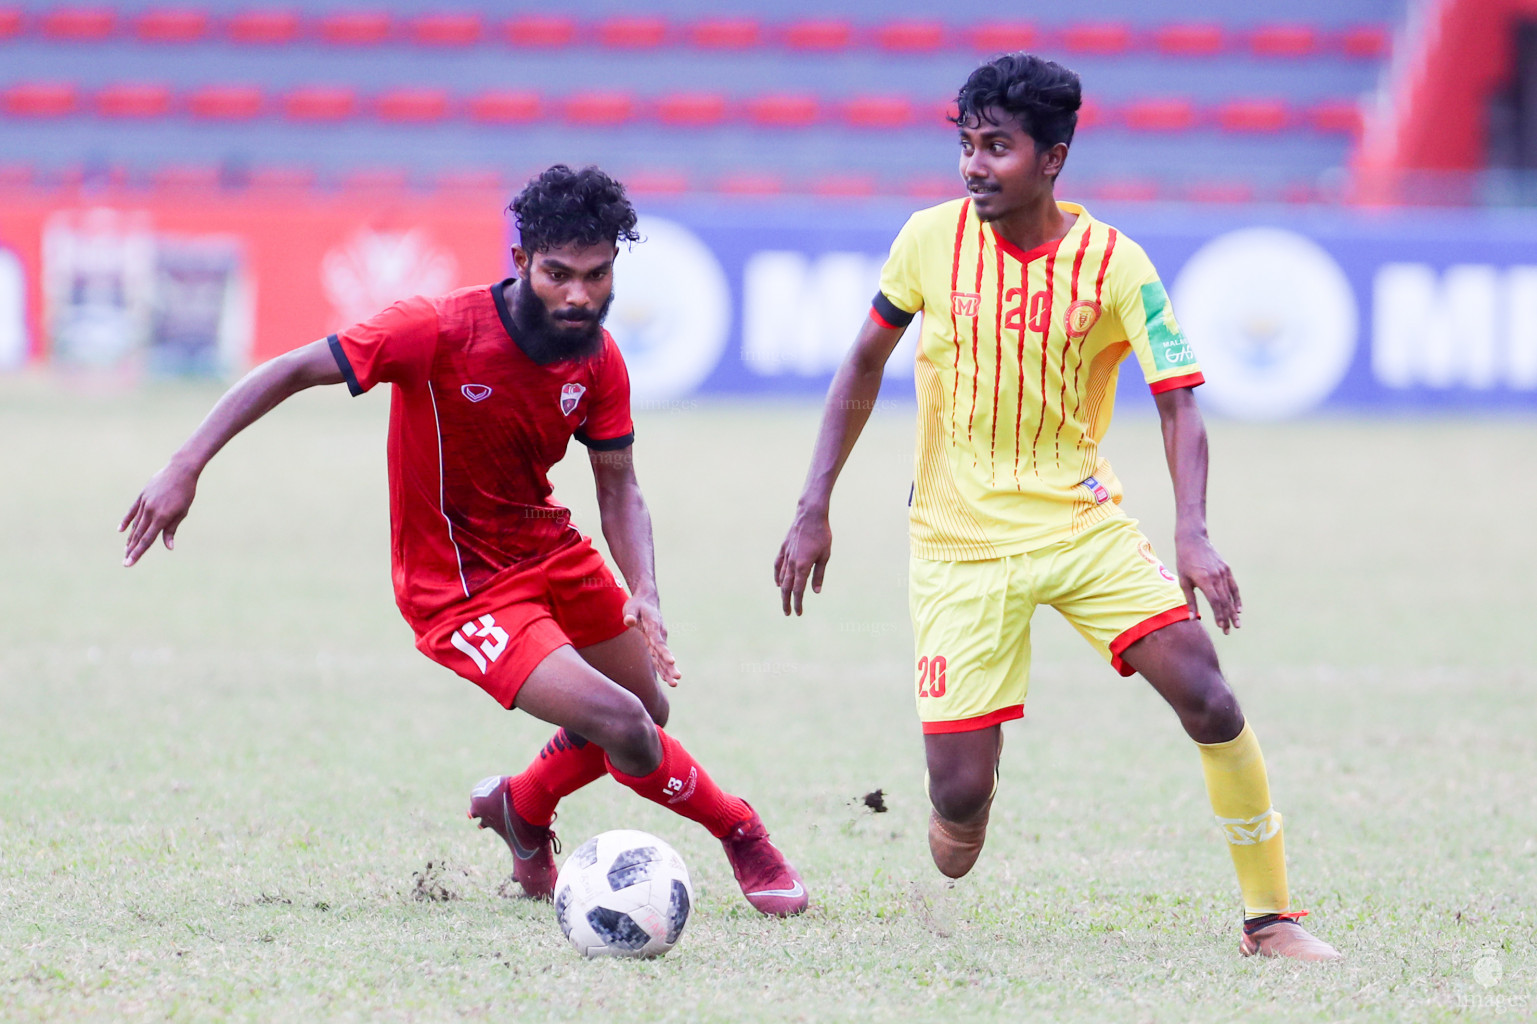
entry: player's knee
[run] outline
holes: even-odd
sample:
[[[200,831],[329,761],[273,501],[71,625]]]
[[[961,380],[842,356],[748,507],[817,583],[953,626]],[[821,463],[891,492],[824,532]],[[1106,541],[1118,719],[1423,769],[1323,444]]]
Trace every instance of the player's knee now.
[[[946,820],[956,822],[967,822],[979,816],[987,807],[995,786],[995,778],[990,765],[985,772],[961,771],[946,772],[938,776],[931,774],[929,781],[929,795],[935,810]]]
[[[658,691],[654,697],[647,704],[647,711],[652,721],[659,727],[665,727],[670,717],[670,702],[665,693]]]
[[[1241,731],[1244,720],[1235,695],[1220,674],[1216,673],[1213,678],[1206,679],[1203,685],[1190,687],[1185,693],[1178,711],[1182,724],[1193,740],[1203,743],[1219,743],[1232,739]]]
[[[650,765],[649,772],[661,761],[661,747],[657,732],[658,725],[638,699],[632,697],[630,701],[609,711],[602,728],[605,739],[602,745],[612,761],[629,765]]]

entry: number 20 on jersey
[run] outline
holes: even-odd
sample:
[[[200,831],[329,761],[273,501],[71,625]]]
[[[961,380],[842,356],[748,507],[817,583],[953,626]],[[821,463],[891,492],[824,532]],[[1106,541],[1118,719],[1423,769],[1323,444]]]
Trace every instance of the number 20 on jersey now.
[[[946,658],[943,656],[919,657],[917,669],[919,697],[944,697],[947,688],[946,673]]]

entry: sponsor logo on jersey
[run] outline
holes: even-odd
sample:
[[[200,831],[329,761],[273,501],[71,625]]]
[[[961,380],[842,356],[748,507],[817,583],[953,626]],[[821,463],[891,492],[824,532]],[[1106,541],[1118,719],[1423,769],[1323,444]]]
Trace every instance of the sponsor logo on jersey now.
[[[1110,494],[1107,488],[1095,477],[1091,476],[1082,481],[1080,486],[1087,488],[1093,495],[1097,505],[1101,504],[1110,499]]]
[[[1068,337],[1075,339],[1085,337],[1097,322],[1102,312],[1100,304],[1091,300],[1080,300],[1070,304],[1064,315],[1064,330]]]
[[[978,315],[980,300],[980,295],[976,293],[953,291],[951,295],[952,309],[952,315],[956,317],[969,317]]]
[[[467,399],[473,403],[477,403],[484,400],[491,395],[493,389],[490,386],[478,384],[466,384],[461,386],[461,392]]]
[[[570,415],[576,408],[586,389],[582,384],[572,382],[563,385],[560,394],[560,407],[563,415]]]
[[[1169,582],[1178,582],[1173,574],[1157,557],[1152,548],[1150,543],[1145,540],[1139,543],[1138,552],[1159,574],[1163,578]]]

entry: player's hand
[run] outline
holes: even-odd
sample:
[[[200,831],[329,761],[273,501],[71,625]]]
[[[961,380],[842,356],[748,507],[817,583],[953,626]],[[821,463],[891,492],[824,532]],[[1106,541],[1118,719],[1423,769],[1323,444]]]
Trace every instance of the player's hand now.
[[[775,582],[781,591],[783,613],[788,617],[793,609],[796,616],[803,615],[803,596],[809,579],[813,592],[820,593],[831,552],[832,535],[826,511],[798,509],[795,519],[775,561]]]
[[[123,563],[124,567],[134,565],[159,537],[163,537],[164,546],[169,550],[173,549],[175,532],[186,515],[195,496],[198,473],[173,462],[156,473],[136,499],[120,523],[118,532],[128,532]]]
[[[1241,597],[1232,571],[1205,536],[1176,540],[1176,551],[1179,581],[1192,613],[1197,613],[1196,590],[1203,594],[1211,608],[1216,625],[1226,634],[1232,629],[1240,627]]]
[[[670,686],[675,687],[681,678],[681,673],[677,666],[675,657],[667,645],[667,631],[663,623],[658,603],[654,597],[638,595],[629,597],[624,607],[623,622],[627,628],[638,628],[645,639],[657,674]]]

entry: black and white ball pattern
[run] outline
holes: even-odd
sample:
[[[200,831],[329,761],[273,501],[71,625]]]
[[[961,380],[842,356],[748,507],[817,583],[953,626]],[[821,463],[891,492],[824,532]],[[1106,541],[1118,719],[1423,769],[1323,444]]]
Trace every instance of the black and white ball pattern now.
[[[658,956],[670,950],[680,937],[694,900],[687,868],[675,850],[657,837],[635,830],[613,830],[591,838],[571,853],[557,875],[554,906],[558,924],[576,949],[588,957],[608,955],[639,957]]]

